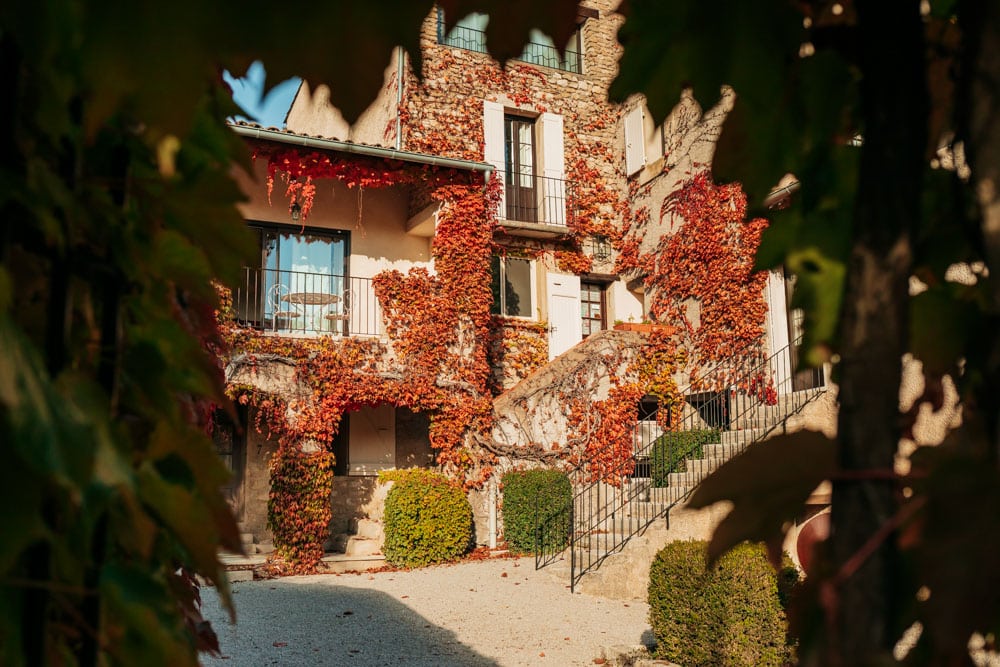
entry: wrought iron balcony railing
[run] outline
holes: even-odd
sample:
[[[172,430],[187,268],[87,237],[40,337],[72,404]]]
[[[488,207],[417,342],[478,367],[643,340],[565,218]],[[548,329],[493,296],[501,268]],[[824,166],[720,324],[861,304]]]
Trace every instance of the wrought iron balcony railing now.
[[[563,179],[542,176],[532,173],[499,172],[499,176],[503,178],[504,192],[497,216],[502,221],[523,222],[565,226],[573,211],[569,207],[568,182]]]
[[[238,324],[260,331],[286,335],[379,336],[382,318],[380,306],[372,288],[371,279],[337,275],[245,267],[241,284],[233,290],[233,316]]]
[[[553,45],[535,42],[530,42],[525,45],[525,50],[518,59],[524,62],[578,74],[582,73],[582,56],[579,49],[567,48],[561,56],[558,50]],[[454,27],[450,33],[446,34],[443,16],[439,14],[438,25],[438,43],[449,46],[482,53],[487,53],[485,32],[474,28],[459,25]]]

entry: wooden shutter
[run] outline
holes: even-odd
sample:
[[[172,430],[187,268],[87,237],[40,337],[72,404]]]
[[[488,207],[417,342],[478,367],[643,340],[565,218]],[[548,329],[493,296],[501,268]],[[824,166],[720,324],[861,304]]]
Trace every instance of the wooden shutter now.
[[[543,113],[540,118],[543,154],[542,159],[542,212],[544,223],[566,225],[566,207],[565,168],[563,134],[563,117],[557,114]]]
[[[495,170],[491,178],[499,179],[503,183],[505,166],[504,143],[504,109],[502,105],[496,102],[484,101],[483,106],[484,140],[484,161],[494,166]],[[502,220],[505,216],[501,214],[505,209],[505,196],[501,190],[501,199],[499,203],[498,218]]]
[[[626,113],[624,120],[625,142],[626,172],[628,176],[632,176],[643,168],[645,164],[645,145],[643,127],[643,113],[641,107],[635,107]]]

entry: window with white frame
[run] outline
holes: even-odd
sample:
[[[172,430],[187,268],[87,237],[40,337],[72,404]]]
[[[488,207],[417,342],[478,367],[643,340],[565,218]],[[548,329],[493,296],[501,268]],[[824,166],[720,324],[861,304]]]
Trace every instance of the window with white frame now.
[[[484,161],[494,165],[505,185],[497,215],[502,220],[559,225],[566,225],[567,205],[562,115],[546,112],[532,117],[510,113],[501,103],[485,100],[483,104],[484,124]]]
[[[512,317],[532,317],[534,311],[532,279],[532,263],[530,259],[495,256],[492,259],[492,278],[491,285],[493,297],[492,313]]]

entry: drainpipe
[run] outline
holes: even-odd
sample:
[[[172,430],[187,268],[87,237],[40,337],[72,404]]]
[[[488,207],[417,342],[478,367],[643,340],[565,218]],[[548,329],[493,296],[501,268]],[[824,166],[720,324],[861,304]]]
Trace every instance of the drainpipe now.
[[[490,477],[489,494],[489,546],[491,550],[495,550],[497,546],[498,519],[497,512],[498,492],[496,480],[496,475]]]
[[[405,50],[401,47],[397,47],[398,58],[397,73],[396,118],[396,127],[395,146],[396,150],[401,150],[402,146],[401,127],[401,106],[403,97],[403,93],[405,65]]]

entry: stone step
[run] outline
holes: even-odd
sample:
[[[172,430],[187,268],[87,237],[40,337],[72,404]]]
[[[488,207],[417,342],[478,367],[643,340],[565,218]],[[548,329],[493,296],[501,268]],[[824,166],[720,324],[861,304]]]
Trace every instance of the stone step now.
[[[705,458],[718,459],[725,461],[733,457],[741,450],[736,444],[731,443],[710,444],[704,445],[703,454]]]
[[[351,527],[354,534],[358,537],[367,539],[380,540],[384,539],[384,532],[382,522],[364,518],[359,519],[355,519],[351,521]]]
[[[328,554],[321,559],[326,570],[332,573],[361,572],[380,568],[386,565],[385,557],[381,555],[357,556],[350,556],[343,554]]]
[[[255,537],[253,533],[240,533],[240,541],[243,548],[244,552],[249,553],[254,553],[254,549]]]
[[[381,555],[381,540],[376,540],[368,538],[364,538],[353,535],[347,539],[344,551],[345,556],[368,556]]]
[[[272,542],[265,542],[263,543],[258,543],[254,545],[254,552],[257,554],[268,555],[276,551]]]
[[[721,432],[721,444],[736,444],[738,445],[747,444],[765,435],[766,430],[760,428],[749,429],[738,429]]]

